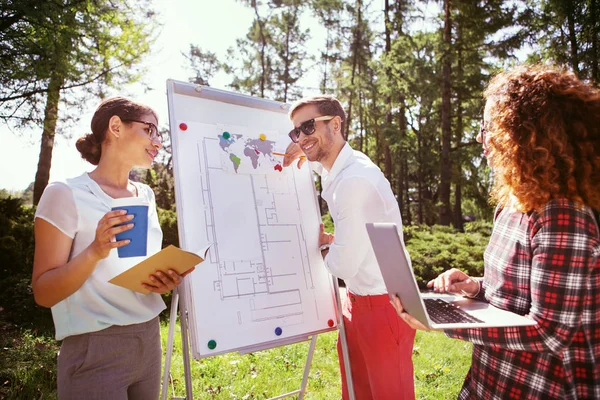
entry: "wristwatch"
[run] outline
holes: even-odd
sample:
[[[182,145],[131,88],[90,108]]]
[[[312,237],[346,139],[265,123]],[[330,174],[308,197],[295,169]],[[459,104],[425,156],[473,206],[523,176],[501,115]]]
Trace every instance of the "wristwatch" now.
[[[324,244],[322,245],[321,245],[319,249],[321,252],[329,249],[330,248],[330,244]]]

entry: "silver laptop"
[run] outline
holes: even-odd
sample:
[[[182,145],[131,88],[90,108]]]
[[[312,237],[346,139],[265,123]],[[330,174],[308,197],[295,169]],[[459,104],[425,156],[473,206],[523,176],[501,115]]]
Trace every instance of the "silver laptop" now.
[[[536,321],[514,313],[496,308],[488,303],[451,294],[420,293],[412,268],[407,259],[396,225],[392,223],[367,223],[366,226],[388,293],[398,295],[406,311],[427,327],[434,329],[446,329],[537,325]]]

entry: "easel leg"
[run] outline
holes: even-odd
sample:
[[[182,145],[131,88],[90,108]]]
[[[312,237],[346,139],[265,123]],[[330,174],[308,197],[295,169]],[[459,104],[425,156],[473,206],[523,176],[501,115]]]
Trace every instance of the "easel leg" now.
[[[342,305],[337,278],[332,276],[334,286],[335,298],[338,311],[338,328],[340,333],[340,337],[344,364],[346,375],[346,380],[348,389],[349,399],[351,400],[355,400],[355,395],[354,393],[352,376],[350,363],[350,359],[345,331],[343,314]]]
[[[184,362],[184,368],[186,387],[186,400],[193,400],[192,386],[191,369],[190,359],[189,344],[187,311],[184,311],[181,316],[180,321],[181,325],[182,341],[182,346]],[[180,308],[183,310],[183,307]]]
[[[172,296],[170,315],[168,338],[165,361],[164,369],[164,373],[162,387],[162,392],[161,399],[166,400],[168,391],[169,385],[170,368],[174,344],[174,332],[176,324],[178,301],[179,295],[176,287],[173,291]]]
[[[302,382],[299,395],[297,400],[303,400],[307,385],[309,373],[316,345],[317,335],[313,335],[309,348],[309,352],[307,358]]]
[[[274,397],[267,399],[270,400],[277,400],[296,395],[298,395],[298,400],[302,400],[307,386],[308,378],[314,352],[316,345],[317,335],[313,335],[310,344],[304,371],[303,378],[300,389],[290,392]]]

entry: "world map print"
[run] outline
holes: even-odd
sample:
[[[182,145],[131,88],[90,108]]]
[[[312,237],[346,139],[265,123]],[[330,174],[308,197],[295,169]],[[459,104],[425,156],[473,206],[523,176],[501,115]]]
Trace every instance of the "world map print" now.
[[[267,139],[246,137],[240,134],[232,134],[226,131],[218,135],[220,148],[224,153],[222,159],[223,168],[227,171],[235,173],[248,174],[263,174],[267,172],[281,172],[283,169],[282,163],[283,159],[279,156],[274,155],[275,142]]]

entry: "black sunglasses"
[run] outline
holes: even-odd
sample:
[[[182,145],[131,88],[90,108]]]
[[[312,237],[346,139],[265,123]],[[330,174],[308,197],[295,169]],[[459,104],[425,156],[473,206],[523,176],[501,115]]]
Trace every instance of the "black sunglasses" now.
[[[306,135],[311,135],[315,132],[316,128],[316,121],[328,121],[336,117],[334,116],[321,116],[302,122],[299,127],[292,129],[289,133],[289,137],[294,143],[298,143],[300,136],[301,131]]]
[[[127,122],[136,122],[144,124],[146,124],[148,128],[148,135],[152,141],[156,139],[161,142],[162,142],[162,135],[155,124],[151,122],[132,119],[122,119],[122,121]]]

